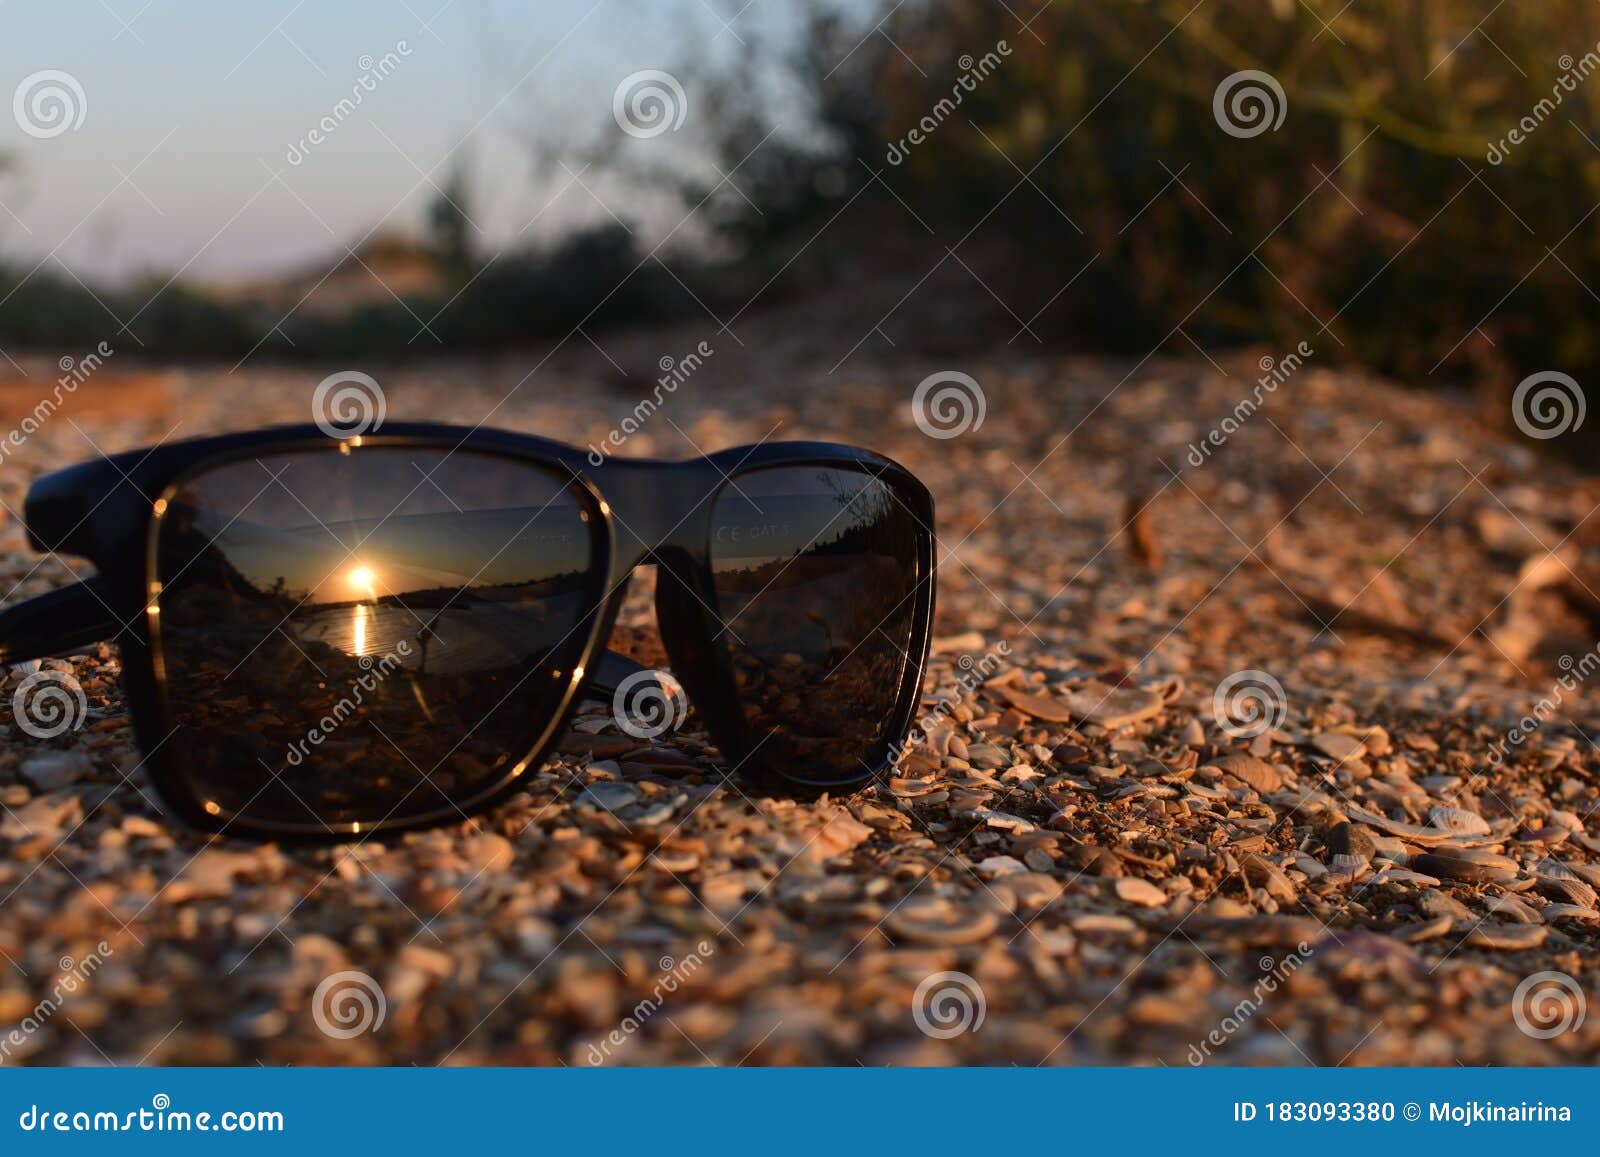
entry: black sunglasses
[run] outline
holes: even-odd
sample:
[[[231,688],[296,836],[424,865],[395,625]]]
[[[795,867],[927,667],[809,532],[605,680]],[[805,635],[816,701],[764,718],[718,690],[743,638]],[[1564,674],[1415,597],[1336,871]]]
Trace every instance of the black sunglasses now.
[[[584,695],[614,695],[653,677],[605,645],[634,567],[655,563],[657,624],[672,669],[726,761],[778,789],[851,791],[882,772],[907,733],[918,701],[933,612],[932,496],[904,467],[867,451],[826,443],[767,443],[682,462],[608,459],[596,465],[583,449],[503,431],[405,423],[364,436],[332,437],[312,426],[278,428],[184,442],[97,460],[38,479],[27,496],[24,519],[34,548],[90,559],[96,576],[0,612],[0,662],[20,662],[115,639],[134,725],[154,785],[174,812],[201,829],[265,836],[346,835],[451,822],[506,795],[563,733],[565,721]]]

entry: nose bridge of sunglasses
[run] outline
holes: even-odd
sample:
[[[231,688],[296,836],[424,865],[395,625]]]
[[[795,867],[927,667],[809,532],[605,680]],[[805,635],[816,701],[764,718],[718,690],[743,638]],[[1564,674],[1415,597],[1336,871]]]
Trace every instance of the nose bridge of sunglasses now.
[[[679,550],[698,556],[704,552],[713,505],[712,497],[725,476],[705,460],[677,462],[610,460],[591,475],[611,517],[619,561],[631,567],[668,551]]]

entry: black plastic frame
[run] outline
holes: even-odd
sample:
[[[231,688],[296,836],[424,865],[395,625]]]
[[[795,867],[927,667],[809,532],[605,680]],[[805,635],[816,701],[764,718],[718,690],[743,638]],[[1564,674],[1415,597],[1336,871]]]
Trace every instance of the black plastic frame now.
[[[767,787],[793,791],[853,791],[881,774],[910,727],[918,704],[933,620],[935,555],[932,496],[908,470],[884,456],[836,443],[768,442],[685,461],[610,458],[596,465],[587,451],[550,440],[500,430],[408,422],[386,426],[378,433],[332,438],[353,454],[369,447],[463,450],[523,461],[569,473],[572,487],[590,507],[602,595],[584,621],[582,658],[570,677],[558,710],[502,782],[455,807],[373,824],[281,824],[209,811],[162,742],[170,734],[155,599],[154,545],[166,496],[194,472],[259,455],[328,446],[331,436],[315,425],[279,427],[181,442],[104,458],[44,476],[29,489],[24,512],[30,543],[38,550],[87,558],[98,571],[92,579],[0,611],[0,662],[15,662],[85,647],[114,637],[121,650],[124,689],[151,781],[172,811],[200,830],[270,838],[343,836],[432,826],[484,808],[509,794],[550,749],[580,699],[630,669],[604,647],[634,568],[651,562],[658,566],[657,618],[672,668],[728,762]],[[861,470],[889,484],[920,527],[912,638],[884,751],[871,762],[806,781],[764,765],[739,708],[728,649],[715,641],[723,630],[711,569],[712,516],[720,490],[745,470],[809,465]]]

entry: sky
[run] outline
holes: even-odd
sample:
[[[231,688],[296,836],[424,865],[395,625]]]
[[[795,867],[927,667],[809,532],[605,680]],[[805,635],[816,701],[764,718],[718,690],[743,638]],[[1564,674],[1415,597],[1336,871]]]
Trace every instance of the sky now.
[[[685,60],[714,60],[772,28],[778,0],[652,0],[51,0],[0,0],[0,112],[0,157],[9,157],[16,171],[0,178],[0,259],[30,266],[43,259],[91,282],[182,270],[193,281],[227,282],[305,268],[379,227],[413,227],[454,164],[466,164],[479,194],[469,211],[489,247],[540,238],[616,211],[611,192],[549,166],[534,168],[526,141],[614,129],[612,95],[622,78],[643,69],[671,70]],[[47,85],[66,93],[74,127],[43,138],[25,132],[15,99]],[[310,131],[357,91],[360,105],[317,144],[307,141]],[[672,148],[669,136],[623,142],[628,148]],[[40,72],[65,73],[78,84],[78,94]],[[393,63],[385,77],[373,77],[387,53]]]

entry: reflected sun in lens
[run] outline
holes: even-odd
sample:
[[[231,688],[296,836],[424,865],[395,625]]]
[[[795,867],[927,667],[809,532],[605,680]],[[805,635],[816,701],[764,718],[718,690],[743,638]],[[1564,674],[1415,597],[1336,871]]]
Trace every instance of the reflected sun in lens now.
[[[349,588],[371,600],[376,600],[377,573],[372,567],[363,563],[357,563],[345,574],[345,582]],[[367,604],[359,602],[353,606],[352,619],[353,655],[358,658],[368,655],[368,625],[370,614]]]
[[[376,599],[377,572],[370,566],[358,563],[347,572],[346,581],[351,589],[364,593],[368,598]]]

